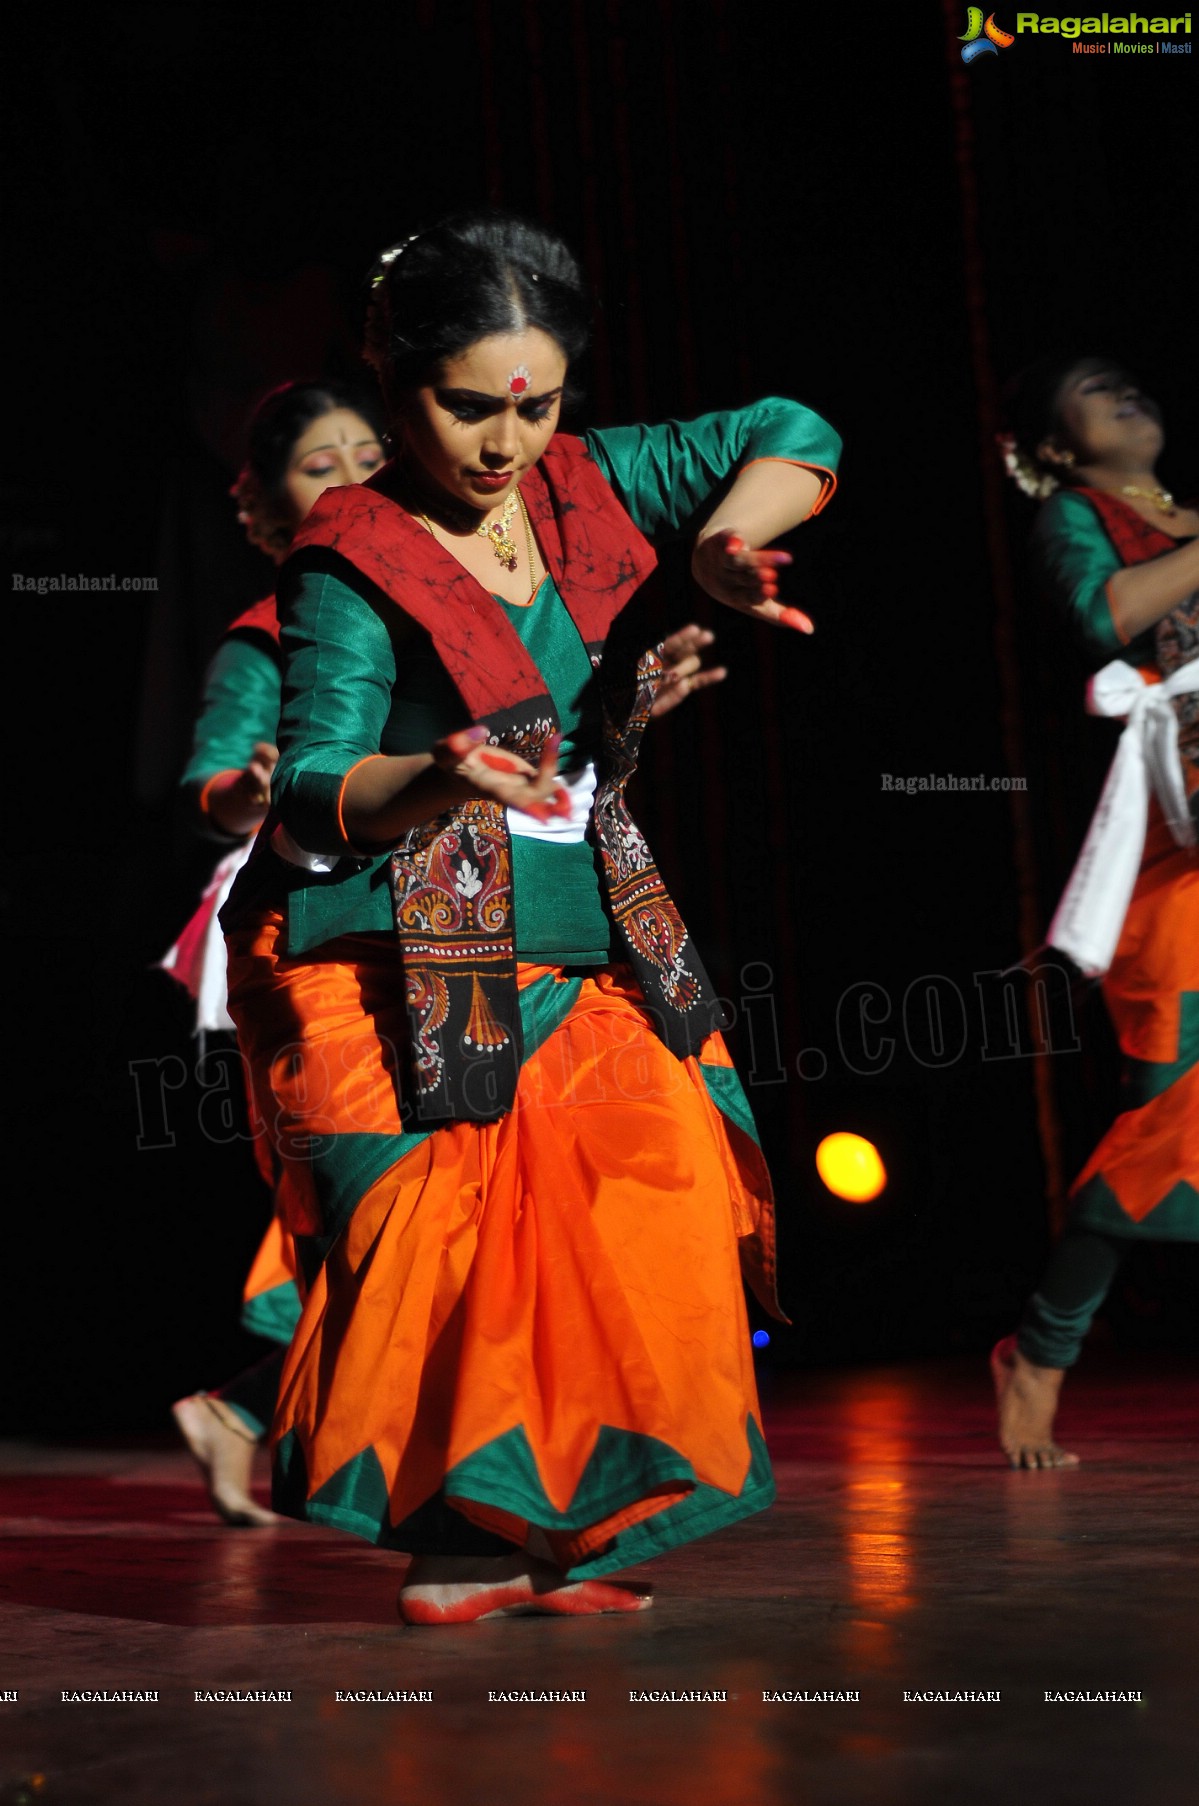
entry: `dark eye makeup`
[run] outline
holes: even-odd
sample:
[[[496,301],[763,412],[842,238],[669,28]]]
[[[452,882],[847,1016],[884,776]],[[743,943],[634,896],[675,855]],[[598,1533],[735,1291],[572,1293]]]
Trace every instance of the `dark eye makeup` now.
[[[479,395],[469,391],[435,391],[437,402],[457,420],[464,423],[476,423],[501,411],[507,404],[505,398]],[[531,397],[519,404],[518,411],[524,420],[537,423],[546,419],[561,391],[557,390],[548,394]]]

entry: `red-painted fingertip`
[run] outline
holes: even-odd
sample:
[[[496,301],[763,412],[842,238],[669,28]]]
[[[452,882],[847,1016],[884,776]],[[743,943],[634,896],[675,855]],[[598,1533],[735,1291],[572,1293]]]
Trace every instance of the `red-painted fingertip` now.
[[[734,554],[738,554],[745,549],[745,542],[736,534],[726,534],[725,541],[725,548],[727,552]]]
[[[814,624],[808,616],[798,609],[791,607],[786,607],[781,610],[778,620],[780,624],[805,633],[810,634],[814,632]]]
[[[515,770],[510,758],[506,757],[502,754],[485,750],[479,753],[480,761],[490,769],[510,774]]]
[[[487,727],[477,726],[459,730],[447,736],[441,744],[455,757],[463,756],[489,738]]]

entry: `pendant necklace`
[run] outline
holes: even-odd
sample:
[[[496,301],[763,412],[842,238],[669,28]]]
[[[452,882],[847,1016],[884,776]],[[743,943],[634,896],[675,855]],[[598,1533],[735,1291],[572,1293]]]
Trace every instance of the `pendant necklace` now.
[[[528,572],[530,587],[532,585],[535,563],[535,550],[528,513],[518,488],[513,493],[518,502],[523,523],[528,557]],[[531,592],[526,602],[509,602],[504,598],[506,606],[526,608],[531,606],[536,599],[537,591],[531,588]],[[515,561],[509,568],[515,568]]]
[[[517,546],[511,534],[511,524],[518,505],[518,491],[514,488],[504,504],[498,520],[478,526],[475,530],[478,536],[488,539],[491,543],[494,555],[510,573],[517,569]]]
[[[511,529],[518,506],[522,519],[529,563],[529,580],[531,585],[536,561],[534,544],[529,517],[518,488],[514,488],[504,504],[498,519],[490,523],[484,523],[475,528],[476,534],[490,542],[495,556],[509,572],[515,572],[518,565],[517,547]],[[534,590],[526,602],[505,602],[509,607],[530,607],[537,596]],[[432,535],[433,524],[428,515],[422,512],[420,518]]]

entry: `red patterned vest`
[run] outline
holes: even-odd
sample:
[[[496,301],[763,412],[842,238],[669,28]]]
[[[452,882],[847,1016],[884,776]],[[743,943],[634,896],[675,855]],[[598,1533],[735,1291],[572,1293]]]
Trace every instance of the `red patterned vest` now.
[[[551,575],[600,678],[602,750],[593,820],[608,904],[656,1029],[680,1059],[696,1051],[724,1014],[628,807],[625,795],[662,670],[659,657],[612,632],[615,621],[655,566],[656,558],[578,438],[558,435],[522,482],[521,492]],[[511,847],[504,808],[480,798],[415,828],[391,855],[390,876],[406,986],[413,1102],[418,1121],[493,1120],[512,1106],[522,1055],[513,927]],[[559,723],[545,682],[500,603],[388,494],[386,469],[365,485],[330,489],[320,498],[295,538],[294,554],[321,547],[324,570],[333,552],[378,587],[426,632],[473,720],[489,727],[492,741],[534,762]]]
[[[222,637],[237,635],[253,639],[261,638],[267,640],[277,656],[279,647],[280,635],[276,598],[272,592],[248,607],[227,626]]]

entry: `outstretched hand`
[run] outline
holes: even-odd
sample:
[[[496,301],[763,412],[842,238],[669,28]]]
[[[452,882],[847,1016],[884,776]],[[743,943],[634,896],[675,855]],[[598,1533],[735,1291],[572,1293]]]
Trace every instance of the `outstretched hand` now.
[[[714,632],[689,623],[663,640],[657,649],[666,667],[650,712],[652,718],[666,714],[695,692],[725,680],[728,668],[721,666],[703,668],[702,652],[716,640]]]
[[[277,747],[270,743],[262,742],[255,744],[245,767],[217,773],[205,787],[200,806],[210,825],[229,837],[245,838],[255,833],[266,818],[271,803],[271,777],[279,756]]]
[[[543,822],[571,813],[568,794],[557,778],[559,735],[553,735],[545,742],[537,768],[506,749],[488,744],[488,729],[476,725],[447,736],[432,747],[433,759],[439,768],[463,780],[474,793],[518,809]]]
[[[269,804],[272,773],[279,758],[278,748],[272,743],[261,742],[255,744],[250,758],[239,779],[239,787],[247,804],[262,809],[264,815]]]
[[[751,548],[734,531],[722,529],[697,542],[692,553],[692,572],[700,587],[717,601],[753,617],[783,627],[807,633],[814,632],[814,623],[800,609],[778,602],[778,570],[792,563],[791,555],[785,551]]]

